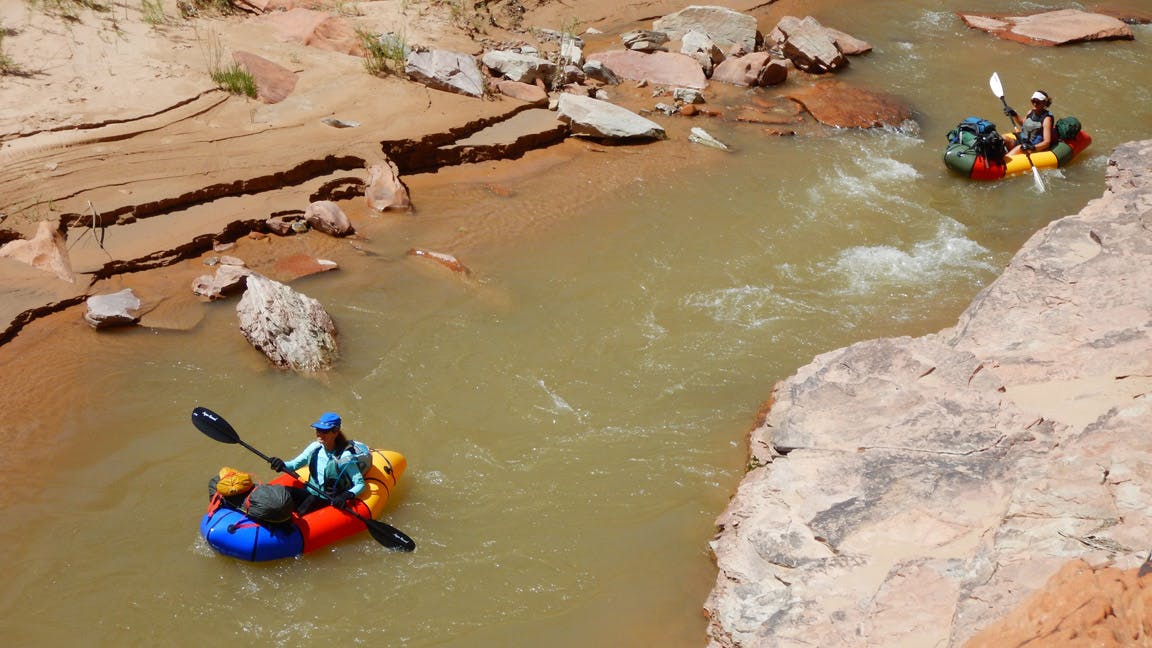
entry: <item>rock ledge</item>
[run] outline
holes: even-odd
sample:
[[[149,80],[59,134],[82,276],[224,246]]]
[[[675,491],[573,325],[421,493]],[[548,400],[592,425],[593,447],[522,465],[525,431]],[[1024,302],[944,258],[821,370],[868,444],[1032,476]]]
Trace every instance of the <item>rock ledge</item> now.
[[[705,606],[710,646],[958,646],[1018,605],[1073,559],[1130,570],[1143,562],[1152,530],[1147,504],[1152,496],[1152,402],[1152,292],[1147,289],[1152,271],[1152,139],[1119,146],[1110,158],[1106,192],[1076,215],[1057,220],[1030,238],[999,278],[978,295],[953,328],[922,337],[870,340],[824,354],[775,387],[765,420],[750,433],[751,468],[718,523],[719,533],[711,544],[720,573]]]

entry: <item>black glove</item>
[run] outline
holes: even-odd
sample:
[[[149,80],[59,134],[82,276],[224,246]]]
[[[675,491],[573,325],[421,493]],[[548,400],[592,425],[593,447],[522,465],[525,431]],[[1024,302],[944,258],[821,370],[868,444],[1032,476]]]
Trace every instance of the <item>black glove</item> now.
[[[1005,107],[1003,112],[1006,116],[1014,118],[1019,114],[1010,107]]]
[[[269,459],[269,463],[272,469],[276,472],[285,472],[286,470],[285,462],[281,458],[277,457],[272,457]]]
[[[355,495],[349,491],[346,491],[337,493],[329,497],[332,507],[343,508],[347,505],[348,501],[354,499]]]
[[[1036,148],[1035,144],[1024,139],[1021,143],[1022,150],[1027,151],[1034,151]]]

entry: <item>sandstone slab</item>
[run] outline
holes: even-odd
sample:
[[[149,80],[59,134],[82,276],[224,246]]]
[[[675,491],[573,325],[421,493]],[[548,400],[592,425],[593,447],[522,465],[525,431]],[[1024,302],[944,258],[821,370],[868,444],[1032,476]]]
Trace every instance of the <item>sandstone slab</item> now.
[[[1146,234],[1152,223],[1152,140],[1121,145],[1111,156],[1105,195],[1074,215],[1056,221],[1031,237],[997,280],[979,294],[954,327],[923,337],[870,340],[821,355],[774,388],[766,417],[749,436],[751,468],[718,523],[712,546],[720,573],[705,606],[710,646],[745,647],[961,645],[1019,604],[1073,560],[1131,571],[1145,560],[1152,531],[1152,438],[1152,293],[1135,269],[1152,268],[1152,246]],[[1054,601],[1049,620],[1025,617],[1042,637],[1062,618],[1081,625],[1060,628],[1066,638],[1096,636],[1112,627],[1142,630],[1124,619],[1106,623]],[[1097,610],[1140,603],[1105,592],[1079,592],[1077,600]],[[997,629],[972,640],[978,645],[1034,645],[1027,640],[1005,644]],[[1042,645],[1112,645],[1056,642]]]

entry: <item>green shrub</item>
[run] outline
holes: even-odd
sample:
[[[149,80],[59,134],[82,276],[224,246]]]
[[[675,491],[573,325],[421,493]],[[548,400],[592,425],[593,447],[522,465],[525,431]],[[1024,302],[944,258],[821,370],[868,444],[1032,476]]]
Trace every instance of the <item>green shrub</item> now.
[[[3,51],[3,43],[4,39],[10,32],[5,28],[0,25],[0,75],[23,75],[24,71],[18,63]]]
[[[80,9],[87,9],[92,11],[106,13],[112,11],[108,5],[94,0],[25,0],[28,6],[48,14],[58,16],[65,20],[73,22],[80,22]]]
[[[141,0],[141,11],[142,19],[145,23],[153,25],[160,25],[168,23],[169,19],[165,11],[161,0]]]
[[[242,95],[252,98],[257,97],[257,86],[255,80],[250,73],[237,63],[224,67],[216,67],[210,70],[210,76],[217,86],[231,94]]]
[[[356,28],[356,35],[365,52],[364,68],[371,74],[377,76],[384,76],[390,73],[399,73],[403,71],[409,49],[403,32],[397,33],[378,34],[361,28]]]

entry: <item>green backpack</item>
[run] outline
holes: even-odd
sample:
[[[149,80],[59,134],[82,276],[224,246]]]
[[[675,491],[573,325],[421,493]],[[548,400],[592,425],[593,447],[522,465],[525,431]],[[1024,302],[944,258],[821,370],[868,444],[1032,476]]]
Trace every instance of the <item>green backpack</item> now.
[[[1068,116],[1055,121],[1054,128],[1056,132],[1056,137],[1061,141],[1074,139],[1081,132],[1081,124],[1077,118],[1072,116]]]

